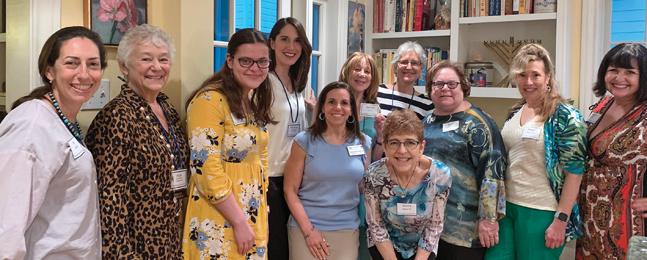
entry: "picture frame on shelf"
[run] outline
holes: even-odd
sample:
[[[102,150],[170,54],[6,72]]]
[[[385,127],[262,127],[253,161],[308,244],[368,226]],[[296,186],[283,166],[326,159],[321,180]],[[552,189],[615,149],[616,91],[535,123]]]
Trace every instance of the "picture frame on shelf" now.
[[[355,52],[365,52],[364,42],[365,36],[365,20],[366,0],[353,0],[348,2],[349,6],[348,13],[348,44],[347,55],[349,56]]]
[[[114,0],[84,0],[84,26],[99,34],[102,41],[105,46],[118,46],[122,36],[126,33],[127,30],[136,26],[147,23],[148,19],[148,12],[149,0],[124,0],[120,1]]]

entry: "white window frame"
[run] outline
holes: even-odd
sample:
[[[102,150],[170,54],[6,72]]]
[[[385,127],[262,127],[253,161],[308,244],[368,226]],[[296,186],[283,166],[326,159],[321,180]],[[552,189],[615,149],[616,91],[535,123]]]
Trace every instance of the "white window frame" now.
[[[277,17],[278,19],[289,16],[291,8],[291,2],[288,0],[277,0]],[[235,0],[229,0],[229,5],[228,9],[229,17],[228,40],[235,32]],[[254,28],[260,30],[261,0],[255,0],[254,3],[255,8],[254,13]],[[228,41],[214,41],[214,47],[218,47],[227,48],[228,45]]]
[[[317,83],[317,90],[314,90],[319,92],[323,87],[323,70],[322,68],[324,63],[323,60],[325,57],[323,51],[325,42],[323,39],[323,34],[326,30],[326,22],[325,24],[326,16],[326,0],[313,0],[311,5],[309,5],[308,18],[307,34],[310,39],[313,39],[313,30],[312,28],[314,23],[313,18],[313,12],[314,10],[313,5],[319,5],[319,19],[318,23],[319,27],[318,44],[318,50],[313,50],[312,55],[317,57],[318,64],[317,65],[317,78],[315,79]],[[307,85],[311,87],[311,80],[312,73],[310,73],[308,77],[308,81]]]

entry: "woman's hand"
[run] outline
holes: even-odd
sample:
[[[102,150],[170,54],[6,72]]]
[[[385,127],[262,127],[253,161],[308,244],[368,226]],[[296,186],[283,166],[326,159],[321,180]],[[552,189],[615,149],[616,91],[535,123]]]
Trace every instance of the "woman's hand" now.
[[[546,231],[545,233],[546,247],[553,249],[560,247],[564,245],[565,235],[565,231],[568,223],[554,219],[552,223]]]
[[[234,232],[235,240],[237,244],[238,248],[238,253],[243,256],[252,248],[255,240],[254,232],[246,220],[238,225],[234,225]]]
[[[304,99],[304,101],[309,109],[312,111],[314,111],[316,102],[316,99],[314,95],[314,91],[311,89],[310,93],[311,93],[310,97],[308,99]]]
[[[382,137],[382,132],[383,128],[386,118],[385,116],[381,114],[377,114],[375,117],[374,122],[374,127],[376,131],[376,138],[378,142]]]
[[[482,246],[488,248],[498,244],[499,240],[499,225],[497,221],[493,221],[489,219],[484,219],[479,221],[479,238]]]
[[[647,212],[646,214],[647,208],[647,198],[642,198],[634,200],[631,204],[631,208],[635,211],[641,212],[640,213],[643,218],[647,218]]]
[[[328,248],[330,246],[326,241],[323,235],[319,230],[314,229],[307,234],[305,239],[308,247],[311,253],[315,258],[320,259],[326,259],[326,256],[330,255]]]

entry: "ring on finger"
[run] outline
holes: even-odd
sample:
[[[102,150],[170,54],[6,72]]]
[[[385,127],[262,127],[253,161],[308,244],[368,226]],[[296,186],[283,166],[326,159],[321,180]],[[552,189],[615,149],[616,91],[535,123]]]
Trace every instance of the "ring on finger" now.
[[[322,246],[318,246],[320,247],[317,247],[317,249],[322,249]]]

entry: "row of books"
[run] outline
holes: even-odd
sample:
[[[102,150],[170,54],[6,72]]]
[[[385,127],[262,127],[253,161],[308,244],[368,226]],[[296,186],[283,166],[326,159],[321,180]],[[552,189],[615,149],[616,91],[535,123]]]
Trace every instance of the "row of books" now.
[[[373,33],[401,32],[431,30],[434,26],[434,17],[436,14],[436,0],[375,0],[373,7],[373,12],[374,16],[373,21]]]
[[[380,83],[388,84],[392,84],[396,81],[396,77],[395,72],[392,65],[394,53],[398,50],[395,49],[382,49],[374,54],[374,58],[376,62],[378,77],[380,79]],[[422,86],[426,85],[425,75],[428,69],[440,61],[448,59],[448,51],[442,51],[436,47],[431,46],[425,49],[427,57],[427,63],[422,66],[422,72],[420,76],[417,81],[416,85]]]
[[[460,17],[473,17],[494,16],[520,14],[530,14],[535,13],[534,6],[536,0],[460,0]],[[556,4],[554,1],[548,4]]]

